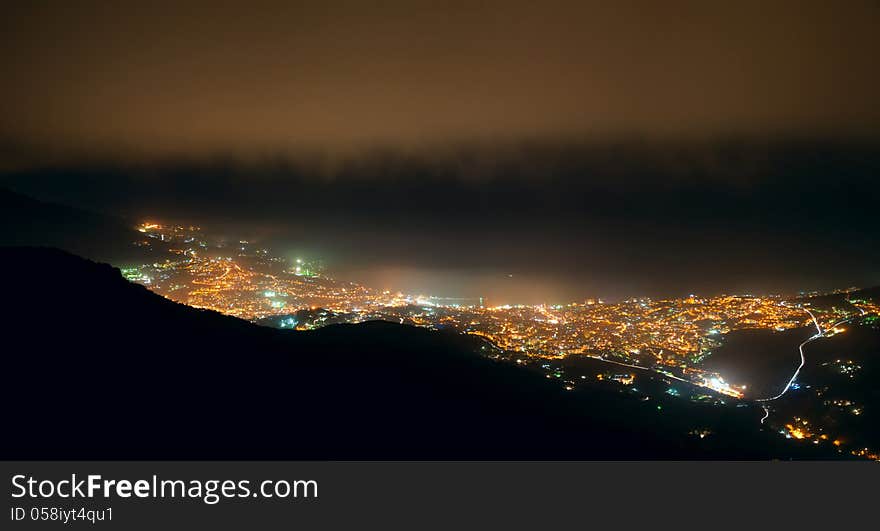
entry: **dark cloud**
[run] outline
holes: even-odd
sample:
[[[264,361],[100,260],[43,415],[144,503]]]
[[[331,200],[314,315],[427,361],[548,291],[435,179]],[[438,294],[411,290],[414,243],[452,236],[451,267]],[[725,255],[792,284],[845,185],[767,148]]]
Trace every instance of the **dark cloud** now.
[[[414,155],[379,153],[335,163],[330,170],[319,162],[288,160],[257,164],[228,160],[136,166],[109,166],[7,174],[5,181],[23,192],[118,214],[202,223],[231,238],[256,236],[293,257],[296,253],[325,257],[335,272],[392,288],[458,295],[483,295],[499,300],[568,300],[591,296],[670,295],[725,292],[783,291],[879,284],[876,205],[880,202],[875,180],[880,171],[880,148],[872,143],[799,142],[768,144],[734,141],[718,144],[537,145]]]

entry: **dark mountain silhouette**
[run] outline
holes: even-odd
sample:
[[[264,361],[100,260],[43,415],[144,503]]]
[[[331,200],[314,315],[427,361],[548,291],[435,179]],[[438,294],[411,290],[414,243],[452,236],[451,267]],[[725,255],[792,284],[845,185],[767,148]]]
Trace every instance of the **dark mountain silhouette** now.
[[[39,201],[0,187],[0,225],[5,228],[0,234],[0,245],[13,246],[42,246],[59,248],[96,260],[118,263],[130,261],[147,261],[141,259],[147,256],[149,251],[134,246],[133,242],[138,239],[138,233],[122,219],[58,204]],[[154,247],[160,243],[154,242]]]
[[[775,435],[761,432],[751,408],[702,406],[682,400],[642,402],[616,392],[600,389],[569,392],[534,373],[480,356],[486,344],[474,338],[379,322],[356,325],[334,325],[310,332],[278,330],[174,303],[125,280],[117,270],[55,249],[0,248],[4,299],[2,403],[5,433],[0,444],[0,459],[77,458],[217,459],[544,458],[778,458],[819,456],[813,448],[787,443]],[[686,435],[692,427],[711,427],[714,436],[701,439]]]
[[[839,307],[844,308],[851,307],[848,301],[869,300],[875,300],[880,299],[880,286],[874,286],[872,287],[862,288],[846,293],[831,293],[822,295],[806,297],[799,297],[796,301],[807,304],[812,307],[821,307],[828,308]]]

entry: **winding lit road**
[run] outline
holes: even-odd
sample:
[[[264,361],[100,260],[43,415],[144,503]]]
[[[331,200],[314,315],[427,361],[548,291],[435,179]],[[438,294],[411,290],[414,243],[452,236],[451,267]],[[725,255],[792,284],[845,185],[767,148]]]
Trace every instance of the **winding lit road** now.
[[[810,342],[826,336],[814,314],[808,308],[802,308],[809,314],[818,332],[800,344],[798,348],[800,356],[800,363],[791,378],[781,392],[773,397],[758,399],[755,401],[761,403],[773,401],[778,399],[785,395],[791,387],[805,364],[806,360],[803,348]],[[767,406],[762,404],[761,406],[764,411],[764,416],[759,420],[762,425],[770,414],[770,410]],[[849,317],[832,325],[829,329],[833,330],[838,326],[852,319],[854,317]],[[857,306],[853,305],[862,315],[866,314],[865,310]]]
[[[803,308],[810,316],[814,323],[818,332],[800,344],[798,348],[800,356],[800,363],[792,376],[786,385],[780,393],[774,397],[758,399],[755,401],[760,402],[766,402],[776,400],[780,398],[786,394],[794,382],[805,364],[806,360],[803,348],[808,343],[824,336],[824,334],[815,316],[809,309]]]

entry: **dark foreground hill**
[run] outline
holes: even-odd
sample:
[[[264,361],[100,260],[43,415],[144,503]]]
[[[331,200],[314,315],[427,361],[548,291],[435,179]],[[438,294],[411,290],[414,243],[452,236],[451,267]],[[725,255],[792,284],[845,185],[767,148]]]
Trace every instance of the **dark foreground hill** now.
[[[142,259],[148,256],[148,250],[133,246],[133,242],[139,237],[138,233],[123,220],[113,217],[62,205],[39,201],[0,187],[0,232],[0,246],[43,246],[59,248],[93,259],[115,263],[122,263],[130,261],[153,261]]]
[[[511,458],[759,458],[817,457],[813,449],[796,447],[760,430],[751,412],[736,407],[720,408],[671,400],[661,408],[605,390],[568,392],[528,371],[486,359],[479,354],[484,345],[473,338],[384,323],[330,326],[313,332],[281,331],[173,303],[123,279],[115,269],[51,249],[0,248],[4,303],[2,389],[4,436],[0,441],[0,458],[294,459]],[[686,434],[691,426],[712,426],[714,435],[703,440]]]

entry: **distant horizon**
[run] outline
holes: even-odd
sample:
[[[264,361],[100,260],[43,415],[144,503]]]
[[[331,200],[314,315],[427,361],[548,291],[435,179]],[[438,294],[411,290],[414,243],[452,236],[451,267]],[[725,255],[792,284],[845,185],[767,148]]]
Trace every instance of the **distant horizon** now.
[[[457,276],[456,272],[448,270],[431,272],[414,269],[409,271],[394,267],[383,273],[372,273],[378,277],[388,279],[385,285],[376,285],[368,272],[359,279],[357,274],[346,277],[344,269],[339,271],[341,275],[334,273],[334,263],[327,264],[323,257],[309,254],[290,252],[279,252],[261,244],[260,240],[248,240],[248,245],[256,245],[261,248],[267,248],[272,256],[286,258],[292,267],[300,260],[313,261],[318,260],[328,267],[328,271],[319,275],[339,281],[354,282],[371,289],[385,290],[417,298],[425,298],[471,300],[483,299],[485,307],[522,306],[550,306],[580,304],[592,301],[602,304],[609,303],[613,304],[641,299],[656,300],[673,300],[689,298],[746,297],[765,297],[778,298],[846,293],[874,288],[878,285],[824,287],[816,288],[803,287],[796,291],[751,291],[729,292],[721,290],[710,293],[691,291],[686,294],[665,294],[657,295],[635,294],[628,296],[605,296],[590,294],[574,298],[553,300],[536,297],[531,302],[512,300],[497,301],[500,297],[490,297],[478,291],[468,293],[454,292],[437,292],[426,289],[399,287],[390,283],[401,282],[401,278],[430,278],[434,275],[445,278],[445,282],[453,283],[457,277],[462,281],[466,279]],[[206,237],[213,237],[210,228],[188,222],[182,223],[158,218],[154,216],[146,218],[141,224],[131,228],[157,223],[162,226],[175,226],[180,225],[197,226]],[[520,275],[508,274],[497,272],[493,274],[484,272],[486,276],[503,278],[503,282],[514,284],[530,283],[526,280],[520,280]],[[402,280],[403,284],[413,285],[413,280]],[[235,245],[235,241],[227,242],[232,250]],[[465,274],[465,278],[472,276]]]
[[[737,265],[721,265],[721,269],[691,278],[695,268],[679,261],[682,271],[668,273],[647,268],[610,267],[624,255],[648,252],[616,245],[609,249],[609,261],[594,266],[589,260],[577,268],[559,267],[566,248],[541,237],[539,232],[520,234],[538,244],[531,259],[525,259],[513,248],[497,247],[494,252],[481,257],[486,249],[470,236],[455,239],[450,232],[440,240],[430,240],[444,251],[434,253],[426,243],[418,227],[394,226],[386,221],[357,223],[366,229],[352,231],[299,200],[298,204],[312,210],[302,221],[276,214],[273,220],[264,217],[269,210],[284,213],[278,197],[296,193],[296,186],[267,196],[269,209],[242,211],[227,199],[212,199],[211,213],[202,215],[183,204],[146,217],[142,212],[162,196],[151,193],[141,205],[134,196],[108,196],[107,207],[94,209],[95,203],[86,199],[96,185],[111,190],[118,175],[70,173],[62,171],[24,180],[0,176],[0,185],[34,199],[115,215],[132,223],[147,219],[202,225],[212,237],[257,240],[283,258],[301,256],[322,259],[335,276],[376,288],[449,297],[481,297],[499,304],[567,303],[592,298],[622,300],[633,297],[683,297],[694,292],[710,296],[722,294],[788,294],[880,285],[880,269],[866,275],[874,260],[857,261],[859,255],[876,255],[879,251],[872,245],[837,255],[838,267],[816,267],[830,257],[826,254],[815,254],[818,264],[806,259],[787,271],[779,269],[784,252],[768,263],[775,276],[750,272],[755,265],[731,255]],[[121,185],[143,189],[145,179],[159,189],[171,183],[165,177],[124,177]],[[418,200],[409,215],[431,218],[442,225],[445,208],[441,199],[432,203],[441,209],[433,214],[429,208],[419,212]],[[477,234],[503,234],[507,229],[497,223],[483,230],[476,211],[467,213]],[[772,257],[773,245],[760,235],[756,245],[735,251]],[[219,176],[188,172],[226,187],[233,198],[242,189]],[[495,179],[483,184],[459,185],[481,195],[500,188]],[[354,183],[367,199],[384,195],[384,185],[372,191]],[[705,237],[691,231],[692,245],[710,245]],[[547,227],[553,231],[564,230],[565,216]],[[271,176],[262,186],[270,191],[280,178]],[[614,223],[614,217],[600,214],[599,223]],[[637,235],[638,225],[625,229],[621,234]],[[678,260],[668,253],[657,257],[675,264]],[[870,201],[870,192],[855,199],[865,205]],[[317,192],[327,199],[326,185],[318,185]],[[589,238],[612,241],[597,231]],[[781,245],[799,244],[794,234]],[[225,204],[233,208],[225,216],[218,208]],[[839,247],[840,241],[825,240],[826,246]],[[851,266],[861,267],[863,272],[845,273]],[[736,240],[741,229],[726,232]],[[523,201],[522,192],[515,192],[514,201]],[[857,232],[870,231],[871,221]],[[334,180],[333,190],[346,185]],[[513,221],[514,226],[523,226],[520,221]],[[187,201],[199,200],[194,194]],[[350,193],[349,204],[356,200]]]

